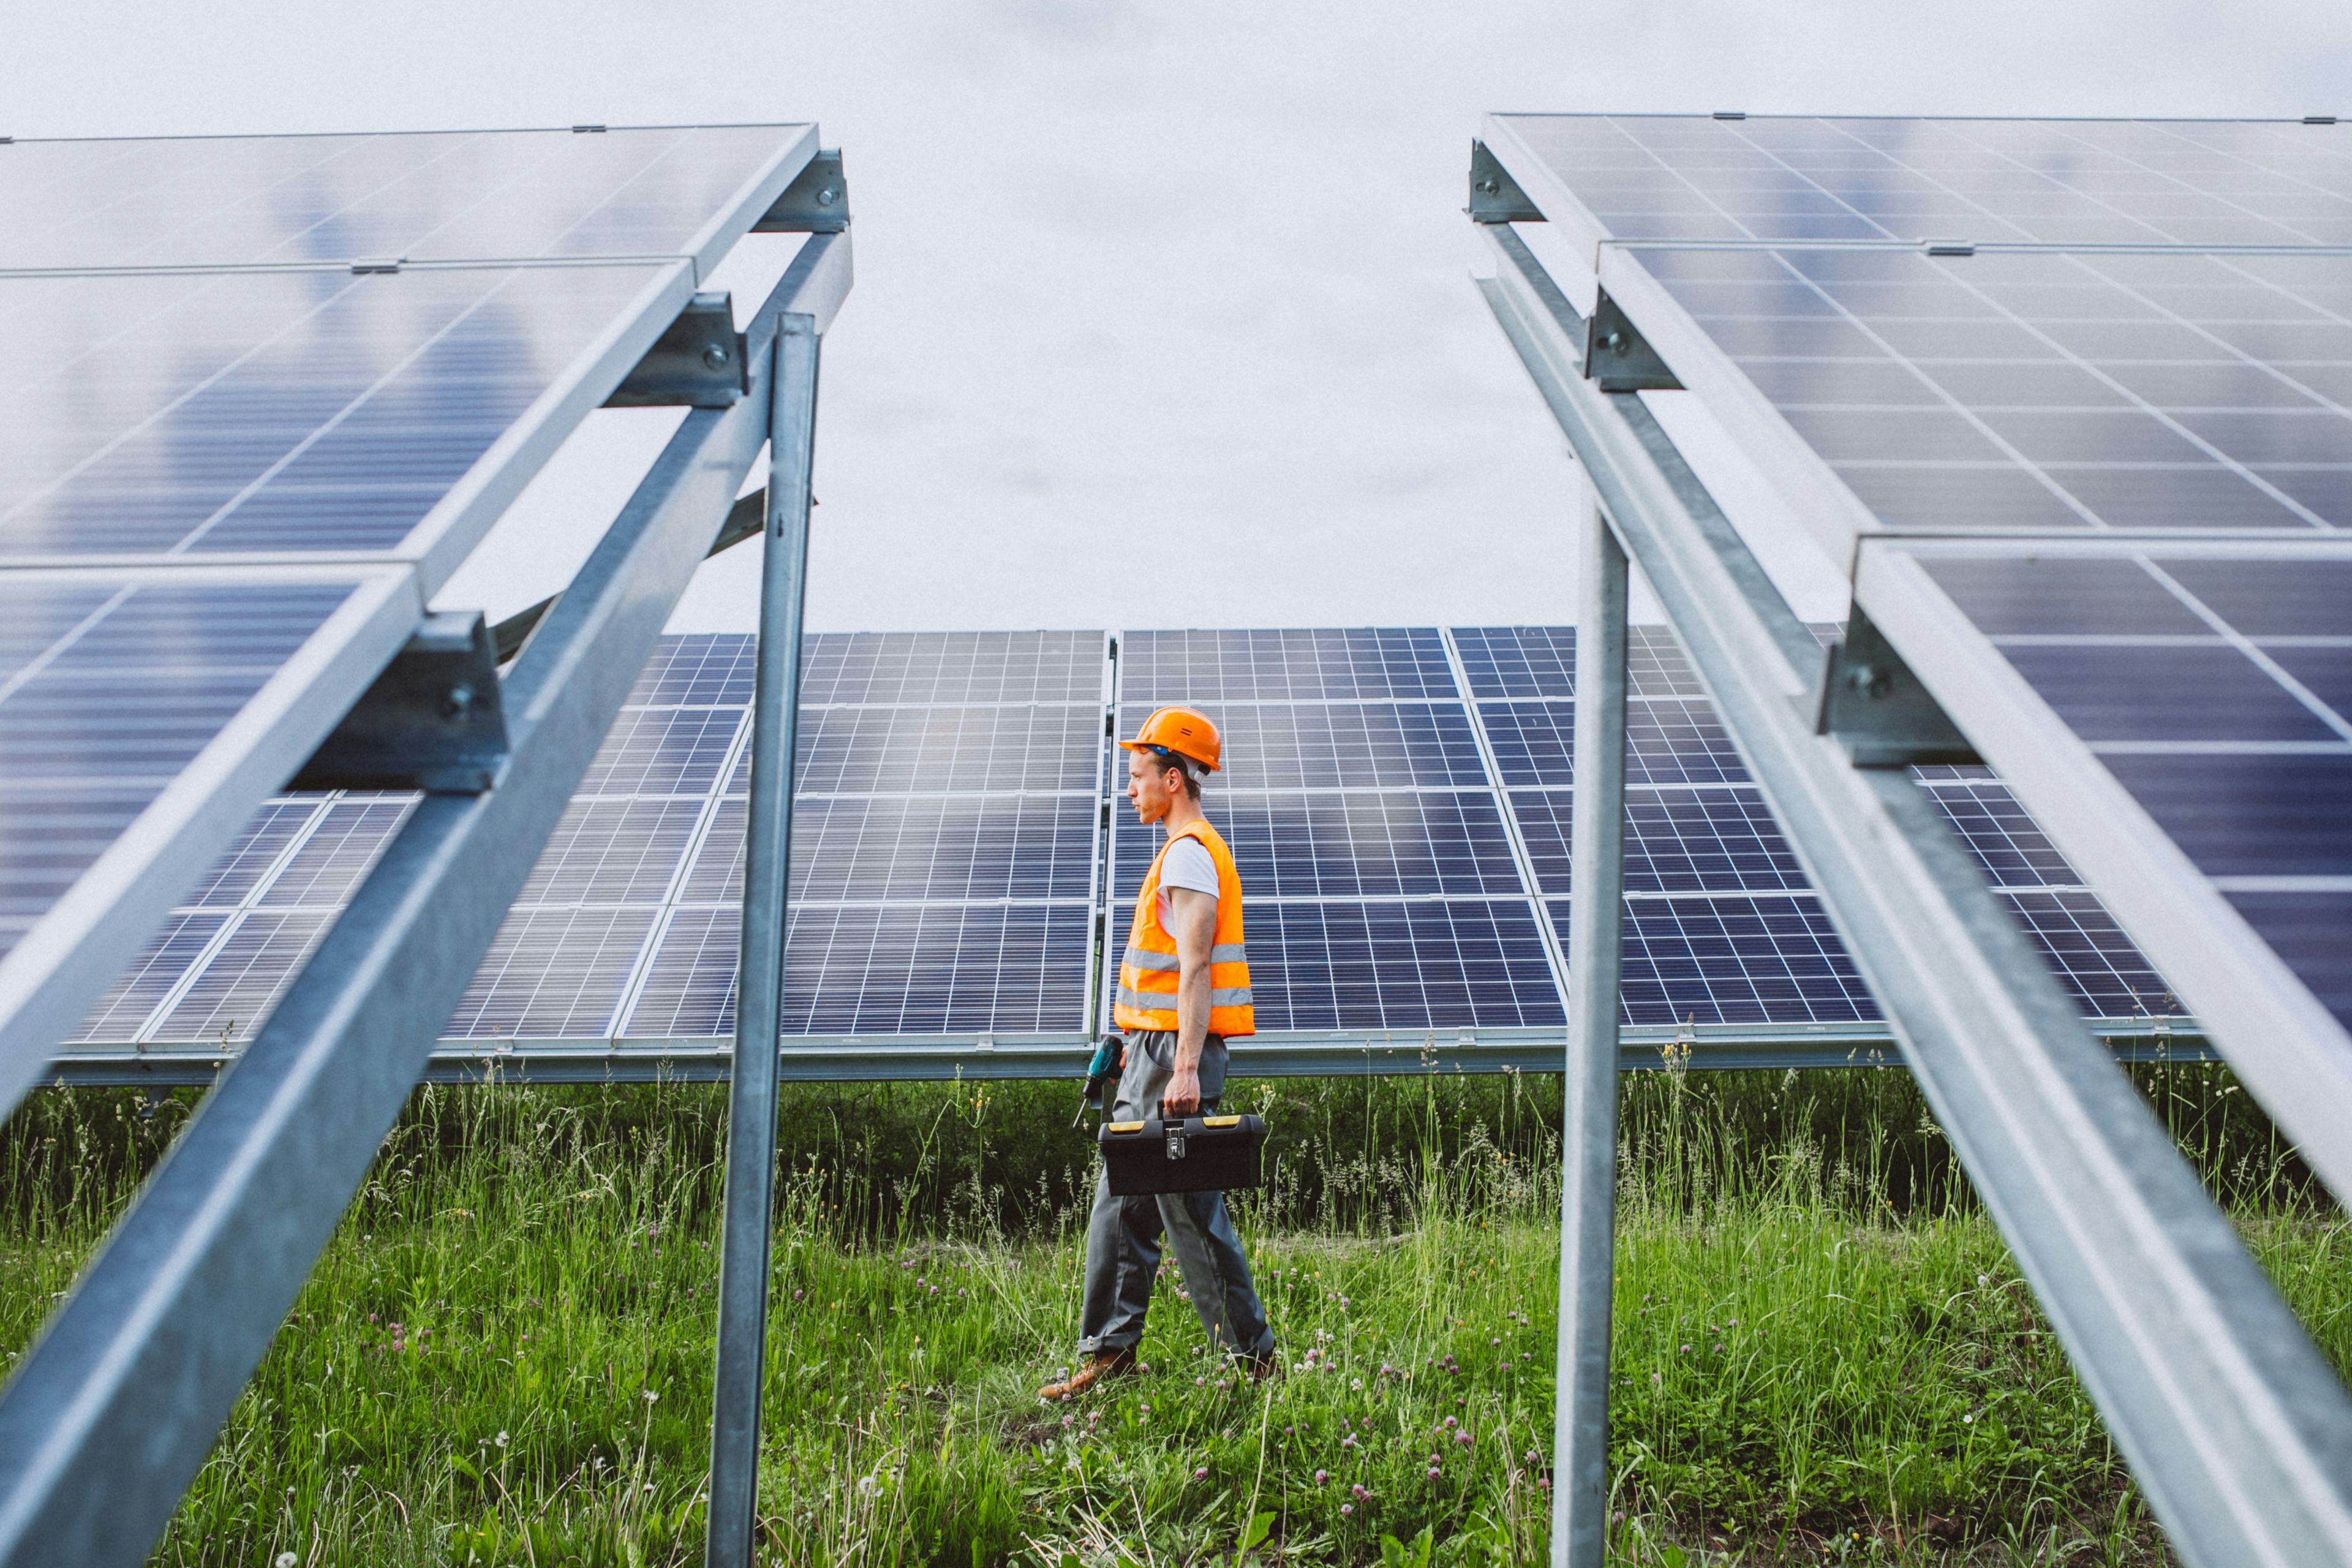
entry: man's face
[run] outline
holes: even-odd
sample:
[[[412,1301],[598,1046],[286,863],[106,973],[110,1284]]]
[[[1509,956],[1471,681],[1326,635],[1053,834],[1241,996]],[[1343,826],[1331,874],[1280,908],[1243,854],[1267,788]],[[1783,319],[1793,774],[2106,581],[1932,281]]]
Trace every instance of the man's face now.
[[[1130,751],[1127,795],[1134,806],[1139,822],[1147,825],[1160,822],[1168,816],[1173,795],[1170,783],[1181,776],[1154,753],[1142,751]]]

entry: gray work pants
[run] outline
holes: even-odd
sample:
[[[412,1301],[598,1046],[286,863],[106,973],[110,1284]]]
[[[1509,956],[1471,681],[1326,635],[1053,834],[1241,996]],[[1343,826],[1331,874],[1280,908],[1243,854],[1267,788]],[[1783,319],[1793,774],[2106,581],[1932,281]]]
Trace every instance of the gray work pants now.
[[[1100,1172],[1089,1222],[1079,1350],[1082,1353],[1129,1349],[1139,1342],[1160,1258],[1163,1231],[1173,1247],[1192,1302],[1213,1348],[1253,1356],[1271,1352],[1275,1342],[1221,1192],[1120,1197],[1110,1194],[1107,1173]],[[1166,1031],[1129,1034],[1126,1056],[1110,1118],[1137,1121],[1156,1115],[1174,1067],[1175,1036]],[[1203,1106],[1213,1108],[1222,1092],[1228,1055],[1222,1038],[1211,1035],[1205,1044],[1198,1072]]]

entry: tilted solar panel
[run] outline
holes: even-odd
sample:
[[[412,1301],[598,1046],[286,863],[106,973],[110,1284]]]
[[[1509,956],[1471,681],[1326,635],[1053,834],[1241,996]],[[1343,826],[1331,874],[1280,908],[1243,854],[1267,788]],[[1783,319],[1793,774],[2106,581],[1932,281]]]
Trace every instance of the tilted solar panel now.
[[[815,150],[810,126],[629,133],[20,142],[0,145],[0,625],[12,643],[1,685],[0,873],[0,1110],[4,1110],[157,921],[356,700],[422,618],[425,602],[579,420],[605,399],[685,305],[703,269],[761,216]],[[104,1028],[157,1040],[195,1032],[235,1038],[315,938],[326,916],[247,910],[215,925],[184,906],[139,966],[147,977],[101,1003]],[[152,991],[194,942],[193,970]]]
[[[1658,297],[1643,325],[1687,386],[1728,409],[1776,471],[1807,475],[1841,499],[1824,521],[1839,538],[1887,531],[2078,532],[2189,531],[2303,535],[2337,531],[2352,521],[2345,457],[2352,436],[2352,256],[1991,254],[1936,258],[1911,250],[1636,250],[1612,257],[1602,269],[1612,294]]]
[[[2274,121],[1899,119],[1512,114],[1489,118],[1486,140],[1550,221],[1570,229],[1587,256],[1598,240],[1914,243],[1933,238],[2056,244],[2294,246],[2352,245],[2352,128]]]
[[[692,277],[682,261],[551,268],[470,268],[360,275],[340,271],[0,279],[0,564],[354,552],[420,563],[432,593],[572,424],[603,400],[687,300]]]
[[[0,147],[0,270],[218,267],[398,258],[411,261],[686,256],[706,269],[761,216],[816,148],[814,126],[746,125],[562,130],[103,140],[21,139]]]

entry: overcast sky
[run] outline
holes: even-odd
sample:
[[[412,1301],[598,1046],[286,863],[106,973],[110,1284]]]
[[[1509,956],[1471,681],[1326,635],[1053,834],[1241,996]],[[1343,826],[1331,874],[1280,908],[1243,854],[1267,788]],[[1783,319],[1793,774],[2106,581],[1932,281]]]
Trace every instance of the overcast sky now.
[[[1461,213],[1467,142],[1485,110],[2352,114],[2352,5],[2344,0],[1945,0],[1454,5],[1120,4],[1041,0],[814,7],[735,0],[406,0],[379,5],[0,0],[0,133],[31,136],[814,119],[848,161],[859,282],[825,347],[811,611],[816,627],[1336,625],[1569,619],[1572,605],[1573,473],[1560,441],[1465,277],[1475,251]],[[598,416],[608,429],[531,496],[493,555],[458,585],[496,612],[554,587],[669,416]],[[707,567],[677,626],[749,627],[758,564],[749,546]]]

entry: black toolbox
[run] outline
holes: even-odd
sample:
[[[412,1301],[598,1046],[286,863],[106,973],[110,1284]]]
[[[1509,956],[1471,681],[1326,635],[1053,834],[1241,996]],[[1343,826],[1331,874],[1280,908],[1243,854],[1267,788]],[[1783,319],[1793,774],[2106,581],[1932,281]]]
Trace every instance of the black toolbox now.
[[[1266,1131],[1262,1118],[1253,1114],[1212,1114],[1129,1121],[1106,1121],[1097,1137],[1113,1196],[1244,1189],[1262,1184],[1261,1156]]]

